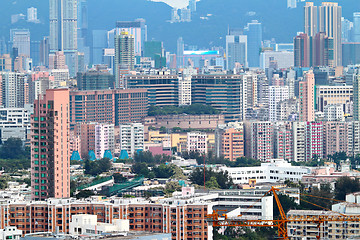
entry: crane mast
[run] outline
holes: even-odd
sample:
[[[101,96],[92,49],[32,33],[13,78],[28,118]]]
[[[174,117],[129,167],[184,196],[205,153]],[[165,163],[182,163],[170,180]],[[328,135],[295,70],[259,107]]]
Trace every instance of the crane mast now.
[[[360,222],[360,215],[345,215],[337,212],[337,215],[305,216],[286,216],[286,215],[279,199],[277,192],[280,191],[278,188],[272,187],[264,196],[272,193],[275,199],[278,208],[280,213],[280,219],[274,220],[250,220],[245,218],[240,215],[235,218],[228,218],[227,214],[220,214],[218,210],[214,210],[212,214],[207,215],[208,222],[215,227],[276,227],[278,230],[278,235],[279,239],[285,240],[289,240],[287,224],[294,222],[315,223],[319,229],[319,233],[316,237],[320,239],[320,226],[326,222]]]

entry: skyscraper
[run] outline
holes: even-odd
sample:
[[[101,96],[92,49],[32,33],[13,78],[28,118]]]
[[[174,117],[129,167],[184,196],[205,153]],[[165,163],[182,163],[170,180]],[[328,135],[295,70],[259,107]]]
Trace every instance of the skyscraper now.
[[[360,42],[360,12],[354,12],[353,15],[353,42]]]
[[[63,51],[66,53],[74,53],[77,49],[77,7],[76,0],[50,0],[50,16],[49,14],[50,22],[50,52]]]
[[[345,42],[351,42],[352,40],[353,24],[354,26],[353,22],[352,22],[348,20],[343,17],[341,19],[342,37],[342,43]]]
[[[37,17],[37,8],[31,7],[27,9],[27,21],[30,22],[35,23],[39,23],[39,21]]]
[[[179,37],[177,41],[177,67],[180,68],[185,67],[184,58],[184,41],[182,37]]]
[[[334,48],[334,66],[342,66],[342,54],[341,35],[342,33],[341,28],[341,24],[342,10],[341,6],[338,6],[338,3],[330,2],[323,2],[319,9],[319,32],[324,32],[327,37],[333,38]]]
[[[125,87],[123,86],[119,86],[120,70],[121,69],[127,69],[131,70],[134,68],[135,60],[135,56],[134,37],[130,34],[127,32],[123,32],[119,34],[121,35],[116,35],[115,38],[115,58],[114,62],[115,66],[115,82],[116,88],[121,87]]]
[[[245,67],[249,66],[248,65],[247,56],[247,36],[245,35],[227,35],[226,38],[226,55],[227,69],[229,70],[233,70],[236,66],[237,65],[241,65]]]
[[[69,89],[52,89],[46,91],[45,95],[40,96],[38,100],[35,100],[34,107],[34,113],[31,118],[31,129],[32,133],[31,144],[31,177],[32,199],[37,200],[43,200],[51,197],[56,198],[66,198],[70,197],[70,158],[68,145],[69,135]]]
[[[317,7],[316,5],[315,7],[313,2],[307,2],[304,8],[304,15],[305,19],[304,24],[304,33],[311,37],[315,35],[318,31],[318,20]]]
[[[262,24],[257,21],[258,20],[254,20],[250,23],[248,23],[246,28],[245,29],[245,33],[247,36],[247,52],[248,66],[251,67],[259,67],[260,63],[259,60],[260,52],[262,41]]]
[[[103,63],[102,58],[104,49],[107,48],[108,44],[107,39],[107,31],[105,30],[93,30],[92,33],[92,61],[91,59],[92,64],[101,64]]]
[[[299,83],[300,108],[300,115],[299,117],[300,121],[308,121],[310,122],[315,120],[315,95],[314,91],[315,85],[315,79],[314,74],[312,70],[306,73],[305,72],[304,80]]]
[[[320,32],[315,35],[315,37],[312,37],[312,49],[310,50],[312,54],[312,66],[330,66],[330,67],[334,66],[334,40],[332,37],[328,37],[324,32]]]
[[[308,35],[304,33],[300,34],[294,38],[294,66],[297,67],[309,67],[313,64],[311,62],[312,60],[310,54],[310,39]]]
[[[135,54],[137,56],[142,56],[142,55],[144,48],[144,42],[147,41],[147,26],[144,19],[137,19],[134,21],[120,21],[116,22],[116,35],[120,35],[123,32],[128,32],[128,34],[133,36],[134,40],[134,44]]]
[[[75,69],[75,54],[77,51],[77,0],[49,0],[49,8],[50,30],[49,45],[50,43],[50,52],[53,53],[59,51],[63,51],[66,57],[66,63],[69,67],[69,69]],[[77,73],[72,73],[73,75]]]
[[[189,0],[189,8],[191,12],[196,12],[197,8],[196,4],[197,6],[197,0]]]
[[[360,121],[360,74],[359,69],[356,69],[356,75],[353,82],[353,102],[354,100],[353,107],[353,115],[354,121]]]
[[[17,48],[18,50],[18,55],[24,55],[28,57],[30,57],[30,33],[29,29],[11,29],[10,32],[10,41],[12,45],[12,48]]]

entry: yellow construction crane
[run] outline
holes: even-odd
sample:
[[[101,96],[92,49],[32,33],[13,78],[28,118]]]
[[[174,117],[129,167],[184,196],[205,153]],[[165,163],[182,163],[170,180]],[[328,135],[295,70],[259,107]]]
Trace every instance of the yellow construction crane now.
[[[227,214],[219,214],[220,211],[216,210],[211,214],[207,215],[208,222],[215,227],[275,227],[278,229],[278,233],[279,239],[287,240],[289,239],[287,227],[287,223],[296,222],[302,222],[313,223],[317,224],[319,230],[319,234],[316,239],[320,239],[320,229],[321,225],[325,222],[360,222],[360,215],[345,215],[337,212],[337,215],[333,215],[325,216],[327,215],[317,216],[286,216],[286,215],[283,209],[277,193],[280,189],[273,187],[263,196],[265,196],[272,193],[274,197],[280,213],[280,219],[276,220],[249,220],[244,218],[240,215],[236,218],[228,218]],[[307,201],[305,201],[316,206],[323,208],[320,206]],[[329,199],[334,201],[345,202],[340,200]],[[316,197],[311,195],[305,194],[301,195]],[[320,197],[319,198],[326,199],[328,198]],[[331,211],[331,210],[324,208],[324,209]]]

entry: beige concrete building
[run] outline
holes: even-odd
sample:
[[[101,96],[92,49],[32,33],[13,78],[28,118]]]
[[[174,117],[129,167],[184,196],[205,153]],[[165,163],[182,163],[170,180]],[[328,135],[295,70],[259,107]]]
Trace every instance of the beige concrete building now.
[[[331,86],[319,85],[321,86],[316,86],[316,109],[319,111],[324,112],[327,105],[336,105],[340,104],[343,106],[344,112],[345,113],[351,113],[345,111],[347,105],[352,104],[353,100],[353,86]]]

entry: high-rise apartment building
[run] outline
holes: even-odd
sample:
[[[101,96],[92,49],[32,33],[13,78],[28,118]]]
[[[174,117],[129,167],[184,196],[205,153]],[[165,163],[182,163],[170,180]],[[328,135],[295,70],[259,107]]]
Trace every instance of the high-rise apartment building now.
[[[208,141],[206,133],[198,132],[188,132],[187,135],[187,151],[190,152],[198,152],[202,154],[206,154],[208,152],[208,148],[207,141]]]
[[[75,137],[79,137],[80,142],[79,151],[83,159],[87,158],[90,151],[94,151],[96,159],[103,159],[105,151],[109,150],[114,154],[115,147],[114,124],[90,122],[91,123],[79,123],[74,126],[74,130],[73,132]]]
[[[25,104],[29,104],[29,83],[28,76],[25,74],[17,72],[3,72],[0,77],[1,82],[0,86],[1,92],[1,102],[4,107],[12,108],[11,107],[23,108]]]
[[[301,162],[305,161],[306,157],[305,151],[306,147],[306,123],[304,122],[293,122],[293,129],[292,127],[293,133],[293,161],[297,162]]]
[[[360,42],[360,12],[354,12],[353,15],[353,34],[352,38],[353,42]]]
[[[59,51],[63,51],[65,55],[66,59],[66,65],[69,67],[71,76],[76,74],[75,70],[77,46],[77,0],[49,0],[49,8],[50,30],[49,45],[50,49],[50,53],[54,53]]]
[[[334,39],[327,36],[324,32],[320,32],[312,36],[308,36],[307,34],[301,33],[294,38],[294,63],[296,67],[303,67],[326,66],[330,66],[330,67],[334,66]]]
[[[324,142],[323,139],[323,135],[324,131],[322,122],[306,122],[305,143],[305,161],[309,161],[310,160],[316,156],[320,158],[324,157],[323,156],[323,146]]]
[[[247,36],[247,54],[248,66],[251,67],[259,67],[260,65],[259,59],[261,46],[262,46],[262,24],[256,20],[251,21],[253,22],[248,23],[244,30],[244,32]]]
[[[340,66],[341,66],[342,62],[342,53],[341,39],[342,35],[341,26],[342,11],[340,6],[338,6],[338,3],[327,2],[323,2],[321,6],[314,6],[314,2],[307,2],[304,8],[304,30],[305,34],[307,34],[309,38],[316,38],[314,43],[310,44],[310,51],[308,50],[311,54],[316,56],[321,57],[325,59],[334,60],[327,65]],[[318,60],[313,63],[316,66],[324,66],[328,64]],[[329,49],[328,52],[320,53],[314,53],[313,48],[314,47],[320,51],[324,49]],[[323,39],[323,44],[318,42]],[[312,65],[310,59],[310,67]],[[321,47],[321,44],[326,45]],[[301,58],[300,56],[297,58]]]
[[[133,157],[135,153],[139,151],[143,151],[144,149],[144,125],[140,123],[132,123],[130,124],[120,125],[120,150],[122,151],[124,150],[129,154],[127,155]]]
[[[358,69],[356,69],[356,76],[354,77],[353,86],[353,102],[354,100],[353,109],[353,117],[355,121],[360,121],[360,70]]]
[[[240,66],[247,67],[248,65],[248,61],[247,57],[248,55],[247,50],[248,52],[248,40],[246,35],[227,35],[226,38],[226,58],[227,68],[228,70],[232,70],[237,67],[242,67]]]
[[[310,55],[310,51],[311,47],[310,43],[310,38],[307,34],[301,33],[299,35],[294,38],[294,66],[299,67],[310,67],[312,59]]]
[[[341,6],[338,6],[338,3],[332,2],[323,2],[321,6],[319,6],[319,27],[318,31],[325,33],[327,37],[333,38],[334,52],[334,66],[342,66],[342,59],[341,30],[341,24],[342,10]]]
[[[274,122],[275,122],[279,120],[277,114],[277,106],[279,102],[285,100],[289,99],[289,87],[287,86],[270,86],[269,89],[269,121]]]
[[[31,118],[31,128],[32,132],[31,145],[31,177],[32,199],[37,200],[43,200],[49,198],[66,198],[70,197],[70,158],[68,145],[69,135],[69,89],[52,89],[46,91],[46,95],[42,95],[34,102],[34,113]]]
[[[50,0],[49,4],[50,32],[50,51],[52,52],[63,51],[65,54],[69,53],[73,53],[77,51],[77,0]]]
[[[273,158],[273,126],[271,122],[263,121],[265,122],[244,122],[245,128],[245,156],[262,161],[266,161]]]
[[[215,152],[217,157],[223,156],[230,161],[236,161],[236,159],[244,156],[244,127],[242,122],[231,122],[224,125],[219,125],[215,132]]]
[[[95,146],[94,153],[95,151],[95,156],[99,159],[104,157],[107,150],[109,150],[113,153],[114,153],[115,147],[114,124],[97,124],[95,127]]]
[[[0,72],[9,71],[11,71],[12,65],[12,60],[9,54],[5,54],[0,56]]]
[[[117,21],[116,24],[116,35],[120,35],[123,32],[127,32],[128,34],[133,36],[134,40],[134,47],[135,55],[138,56],[142,56],[143,54],[145,41],[147,41],[147,27],[146,23],[144,19],[137,19],[134,21]]]
[[[311,37],[311,36],[315,36],[315,35],[318,31],[318,9],[316,5],[315,7],[313,2],[308,2],[305,4],[304,11],[304,33]]]
[[[274,157],[279,159],[283,159],[289,162],[293,161],[293,132],[291,123],[287,123],[276,125],[278,126],[274,126]]]
[[[131,70],[134,68],[135,62],[135,51],[134,44],[135,44],[133,35],[132,35],[127,32],[121,32],[120,34],[115,36],[115,56],[114,60],[115,72],[115,83],[117,88],[122,88],[125,86],[120,86],[120,73],[121,69]]]
[[[30,57],[30,33],[29,29],[11,29],[10,32],[10,41],[12,45],[12,48],[17,48],[18,50],[18,55],[23,55],[29,57]]]
[[[332,155],[336,153],[343,152],[348,152],[348,140],[347,142],[349,126],[347,122],[324,122],[324,152],[324,156]]]
[[[304,80],[300,82],[299,83],[300,108],[300,115],[299,117],[300,121],[314,121],[315,119],[315,79],[314,74],[312,71],[308,71],[310,72],[305,73]]]

